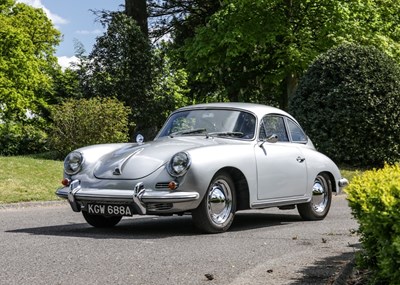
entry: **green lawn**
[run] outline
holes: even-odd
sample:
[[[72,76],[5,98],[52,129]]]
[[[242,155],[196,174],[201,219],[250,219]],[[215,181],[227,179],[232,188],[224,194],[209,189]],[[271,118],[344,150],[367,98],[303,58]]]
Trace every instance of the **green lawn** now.
[[[32,201],[45,201],[56,200],[58,199],[54,191],[61,186],[61,182],[63,175],[63,162],[61,161],[48,160],[30,157],[19,156],[9,157],[0,157],[0,203],[8,203]]]
[[[341,174],[342,176],[350,181],[351,181],[353,177],[360,174],[366,170],[361,169],[357,169],[353,168],[344,167],[342,168],[341,169]]]

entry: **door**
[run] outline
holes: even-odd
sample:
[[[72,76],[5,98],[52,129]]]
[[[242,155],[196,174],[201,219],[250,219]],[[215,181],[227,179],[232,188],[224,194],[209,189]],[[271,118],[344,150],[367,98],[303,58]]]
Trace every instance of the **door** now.
[[[300,148],[296,143],[292,143],[287,135],[285,118],[278,115],[269,115],[264,117],[261,124],[260,139],[261,142],[255,146],[255,154],[257,165],[258,200],[277,199],[282,199],[290,197],[300,197],[305,195],[306,191],[307,179],[306,160],[302,153]],[[274,136],[279,139],[275,142],[267,138]]]

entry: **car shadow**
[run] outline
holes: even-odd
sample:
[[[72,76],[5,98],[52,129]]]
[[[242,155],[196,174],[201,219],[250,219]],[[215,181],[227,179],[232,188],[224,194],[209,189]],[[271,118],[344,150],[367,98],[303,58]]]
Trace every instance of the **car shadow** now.
[[[256,212],[250,211],[252,212],[248,212],[240,212],[236,214],[234,221],[232,225],[228,231],[238,231],[238,232],[242,231],[275,226],[281,226],[289,224],[296,222],[301,222],[303,221],[299,215],[295,214],[287,214],[265,213],[257,211]]]
[[[154,239],[175,236],[194,236],[202,233],[194,227],[190,214],[181,217],[175,216],[161,217],[155,216],[140,218],[128,218],[124,219],[116,226],[112,228],[96,228],[92,227],[86,223],[74,223],[59,225],[40,227],[18,229],[6,231],[10,233],[25,233],[33,235],[42,235],[68,237],[78,237],[98,239],[143,239],[150,238]],[[228,232],[238,232],[262,228],[278,226],[282,226],[296,222],[302,221],[298,215],[277,214],[245,212],[241,212],[236,214],[234,222]]]

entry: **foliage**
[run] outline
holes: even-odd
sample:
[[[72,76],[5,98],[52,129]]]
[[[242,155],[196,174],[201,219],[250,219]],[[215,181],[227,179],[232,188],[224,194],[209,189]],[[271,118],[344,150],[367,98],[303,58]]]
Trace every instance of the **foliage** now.
[[[350,207],[354,216],[358,221],[360,225],[359,231],[361,235],[361,241],[366,254],[361,260],[365,266],[374,271],[375,281],[379,284],[399,284],[400,280],[400,273],[399,269],[400,259],[400,166],[396,165],[390,166],[386,165],[383,169],[367,171],[360,176],[355,177],[345,191],[347,192]]]
[[[220,9],[222,1],[208,0],[204,0],[200,1],[196,0],[147,0],[147,6],[149,11],[149,15],[151,27],[150,35],[157,40],[164,37],[168,37],[169,33],[173,35],[176,46],[181,46],[186,39],[194,36],[196,28],[199,27],[204,26],[212,15]]]
[[[128,129],[128,123],[129,109],[116,99],[106,98],[94,98],[90,99],[71,99],[67,100],[59,106],[52,108],[51,112],[51,116],[53,120],[53,125],[50,137],[50,149],[58,152],[60,158],[65,156],[66,154],[75,149],[83,146],[101,143],[126,142],[128,139],[127,133]]]
[[[133,19],[120,12],[112,12],[108,13],[103,11],[99,15],[101,23],[108,28],[105,34],[97,38],[95,45],[86,62],[84,62],[80,74],[82,87],[85,93],[85,97],[94,97],[98,96],[104,98],[115,97],[126,105],[130,107],[132,111],[130,119],[136,123],[139,130],[147,128],[147,123],[151,119],[151,115],[148,110],[151,105],[151,99],[147,90],[151,83],[151,51],[149,43],[143,35]]]
[[[189,91],[187,84],[188,83],[187,74],[184,69],[177,69],[173,67],[169,57],[164,53],[162,48],[153,50],[153,63],[152,67],[153,81],[152,85],[149,91],[152,99],[152,103],[150,107],[152,111],[151,125],[155,127],[155,130],[159,130],[167,117],[171,112],[180,107],[187,105],[188,102],[187,95]]]
[[[151,139],[156,133],[157,129],[161,127],[166,118],[171,111],[186,104],[187,84],[187,74],[183,69],[172,66],[171,61],[165,51],[165,46],[161,44],[153,48],[140,31],[134,20],[119,12],[106,12],[102,11],[97,14],[103,24],[107,26],[107,32],[97,39],[94,49],[88,56],[84,56],[84,51],[81,46],[77,45],[77,56],[80,60],[79,64],[75,66],[75,70],[65,71],[58,82],[60,98],[64,96],[72,96],[76,98],[84,97],[89,98],[96,96],[104,98],[115,97],[131,108],[132,112],[130,120],[136,122],[136,129],[130,129],[131,138],[135,132],[144,134],[147,139]]]
[[[291,103],[291,113],[297,118],[318,148],[338,163],[345,163],[353,166],[357,165],[382,166],[385,161],[391,163],[398,161],[400,157],[400,67],[394,60],[381,51],[373,47],[344,44],[327,52],[316,59],[305,74]]]
[[[227,0],[222,8],[212,16],[205,26],[199,27],[194,38],[188,38],[184,48],[188,71],[200,81],[214,87],[215,91],[224,92],[224,98],[231,101],[255,101],[264,102],[273,101],[280,104],[281,108],[286,108],[288,99],[293,93],[297,85],[298,78],[316,56],[334,46],[345,41],[353,42],[368,43],[383,47],[391,54],[398,56],[400,35],[398,25],[400,6],[396,0],[377,1],[345,0],[334,1],[328,0],[311,1],[307,0],[294,1],[270,0]],[[198,95],[205,97],[211,93],[208,91]]]
[[[84,93],[83,89],[81,85],[79,71],[72,68],[67,68],[63,71],[60,71],[53,75],[54,83],[54,96],[51,102],[53,105],[56,104],[62,103],[63,100],[70,98],[77,99],[84,98]]]
[[[47,135],[42,126],[38,125],[37,119],[30,119],[30,121],[36,121],[36,122],[14,122],[7,122],[0,125],[0,155],[4,155],[8,156],[13,155],[22,155],[43,152],[47,151]]]
[[[29,110],[34,113],[39,114],[42,108],[46,107],[48,98],[52,91],[52,83],[51,72],[55,69],[59,68],[56,57],[54,56],[55,46],[60,42],[60,34],[53,26],[52,22],[49,20],[41,9],[36,9],[21,3],[15,4],[15,1],[0,0],[0,25],[1,29],[0,44],[0,119],[4,121],[18,121],[26,119],[26,111]]]
[[[47,160],[30,157],[16,156],[18,157],[0,157],[0,203],[9,203],[33,201],[47,201],[56,199],[55,190],[61,186],[60,181],[62,177],[63,169],[63,162],[61,161]]]

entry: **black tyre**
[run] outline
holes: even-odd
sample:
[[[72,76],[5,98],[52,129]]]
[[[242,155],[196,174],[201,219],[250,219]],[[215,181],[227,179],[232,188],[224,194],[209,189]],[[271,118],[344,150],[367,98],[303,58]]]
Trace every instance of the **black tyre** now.
[[[98,215],[94,215],[90,214],[87,212],[83,211],[82,213],[87,223],[94,227],[99,228],[109,228],[114,226],[118,224],[122,218],[123,217],[114,216],[110,217]]]
[[[332,188],[331,181],[326,174],[319,174],[315,179],[313,185],[311,202],[303,204],[298,204],[297,208],[300,215],[304,220],[321,220],[325,218],[329,211],[332,199]]]
[[[196,209],[192,211],[192,218],[195,226],[203,232],[208,233],[219,233],[224,232],[229,229],[233,221],[236,209],[236,205],[235,186],[229,174],[221,172],[216,174],[211,182],[201,203]]]

